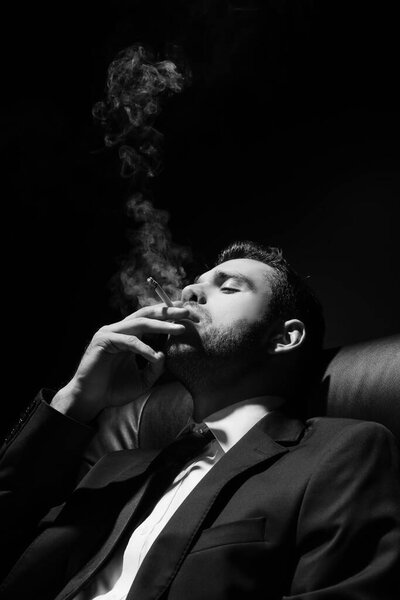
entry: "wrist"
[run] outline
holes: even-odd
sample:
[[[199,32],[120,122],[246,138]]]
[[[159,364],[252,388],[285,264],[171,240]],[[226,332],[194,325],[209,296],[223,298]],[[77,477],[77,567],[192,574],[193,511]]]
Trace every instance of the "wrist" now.
[[[90,404],[84,399],[82,392],[76,385],[72,379],[68,384],[59,390],[52,399],[50,406],[59,412],[65,415],[83,423],[88,423],[94,420],[101,410],[101,407]]]

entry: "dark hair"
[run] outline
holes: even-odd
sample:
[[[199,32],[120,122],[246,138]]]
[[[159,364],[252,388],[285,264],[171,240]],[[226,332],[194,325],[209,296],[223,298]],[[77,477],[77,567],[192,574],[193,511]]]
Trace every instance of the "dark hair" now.
[[[216,265],[232,259],[245,258],[256,260],[264,263],[273,268],[273,273],[271,277],[272,299],[269,308],[268,322],[279,319],[283,321],[296,318],[305,323],[306,335],[301,353],[303,357],[314,358],[319,357],[322,347],[325,328],[322,307],[314,292],[304,277],[295,271],[288,263],[283,256],[282,250],[278,248],[264,245],[247,240],[233,242],[219,253],[216,261]]]

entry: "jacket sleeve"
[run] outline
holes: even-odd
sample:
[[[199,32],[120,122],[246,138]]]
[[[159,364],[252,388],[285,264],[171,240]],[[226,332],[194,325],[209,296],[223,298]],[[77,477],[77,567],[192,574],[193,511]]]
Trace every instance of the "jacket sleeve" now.
[[[81,454],[94,433],[94,429],[63,415],[51,407],[46,400],[50,400],[53,394],[47,389],[39,393],[6,441],[0,451],[0,546],[2,550],[2,556],[7,558],[1,561],[1,571],[6,572],[38,532],[39,523],[52,508],[63,503],[76,484],[81,470]]]
[[[298,556],[290,591],[284,598],[288,600],[357,600],[397,600],[400,596],[400,477],[398,448],[394,437],[384,426],[360,421],[354,426],[345,429],[325,453],[322,460],[310,480],[305,493],[299,517],[297,538]]]

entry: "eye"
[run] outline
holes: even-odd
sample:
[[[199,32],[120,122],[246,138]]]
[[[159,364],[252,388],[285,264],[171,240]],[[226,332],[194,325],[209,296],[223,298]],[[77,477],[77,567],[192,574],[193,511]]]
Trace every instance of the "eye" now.
[[[238,289],[225,286],[223,286],[222,288],[221,286],[221,291],[229,293],[239,292],[240,290]]]

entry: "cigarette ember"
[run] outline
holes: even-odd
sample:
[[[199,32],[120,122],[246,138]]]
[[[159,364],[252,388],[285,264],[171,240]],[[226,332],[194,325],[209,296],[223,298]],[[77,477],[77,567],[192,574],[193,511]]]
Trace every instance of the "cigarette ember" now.
[[[147,281],[153,288],[156,293],[163,302],[168,306],[173,306],[172,300],[169,297],[158,282],[153,278],[148,276]]]

